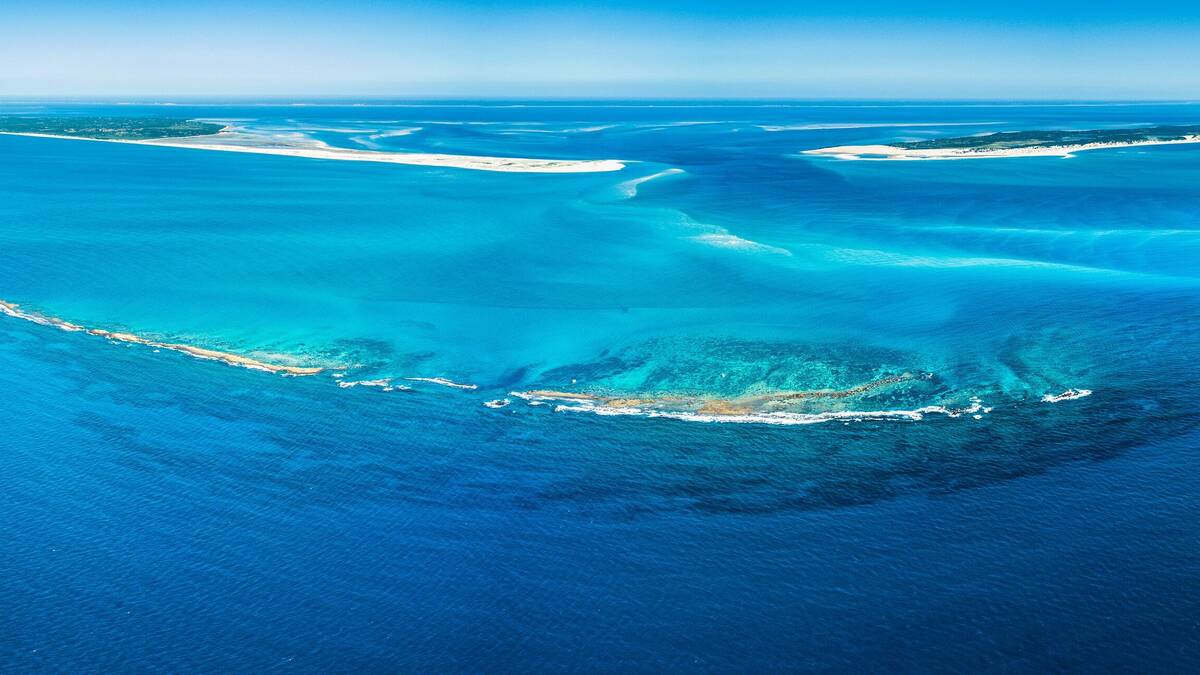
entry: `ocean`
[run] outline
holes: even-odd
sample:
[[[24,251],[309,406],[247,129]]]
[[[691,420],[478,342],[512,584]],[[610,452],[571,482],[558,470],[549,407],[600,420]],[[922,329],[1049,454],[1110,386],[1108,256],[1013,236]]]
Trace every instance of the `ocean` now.
[[[1176,672],[1200,669],[1200,411],[1200,144],[1092,150],[1075,156],[934,161],[851,161],[801,154],[805,149],[1016,130],[1197,123],[1200,104],[957,104],[834,102],[373,102],[369,104],[185,103],[180,105],[6,102],[0,114],[164,116],[225,122],[260,134],[366,150],[625,161],[622,171],[567,174],[503,173],[0,135],[0,299],[31,315],[145,337],[152,347],[0,315],[0,665],[4,671],[759,671],[1043,672],[1049,670]],[[292,378],[193,357],[161,346],[177,344],[327,370]],[[757,406],[722,415],[704,402],[753,400]]]

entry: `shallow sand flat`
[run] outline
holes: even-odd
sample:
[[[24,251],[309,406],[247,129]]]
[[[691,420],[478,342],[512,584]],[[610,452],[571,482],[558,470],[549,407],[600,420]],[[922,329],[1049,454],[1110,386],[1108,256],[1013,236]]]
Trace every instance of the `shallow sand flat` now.
[[[837,146],[807,150],[801,154],[831,156],[839,159],[856,160],[935,160],[991,158],[1034,157],[1049,156],[1067,158],[1078,152],[1092,150],[1157,145],[1200,143],[1200,136],[1192,136],[1185,139],[1123,143],[1099,143],[988,150],[964,148],[911,149],[890,145]]]
[[[358,161],[458,168],[487,171],[529,173],[579,173],[616,171],[624,168],[625,164],[617,160],[564,160],[416,153],[383,152],[334,147],[316,141],[282,142],[268,137],[258,141],[251,134],[223,131],[215,135],[141,140],[103,139],[47,134],[0,132],[9,135],[132,144],[299,157],[348,161]]]

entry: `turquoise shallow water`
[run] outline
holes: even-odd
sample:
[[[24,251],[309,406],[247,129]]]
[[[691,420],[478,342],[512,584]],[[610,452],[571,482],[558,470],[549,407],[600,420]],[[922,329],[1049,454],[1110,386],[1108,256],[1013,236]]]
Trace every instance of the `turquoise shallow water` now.
[[[439,377],[479,386],[469,391],[410,381],[412,392],[336,387],[334,377],[283,378],[2,317],[3,534],[10,544],[0,563],[10,617],[0,624],[0,658],[17,667],[384,669],[784,668],[1047,668],[1193,664],[1196,556],[1194,391],[1199,379],[1200,145],[1104,150],[1072,157],[938,162],[847,162],[799,155],[804,148],[1014,129],[1195,122],[1199,106],[846,106],[811,106],[62,106],[37,109],[86,114],[164,114],[230,121],[261,133],[295,134],[362,149],[629,160],[622,172],[570,175],[507,174],[0,136],[0,299],[81,324],[274,360],[353,366],[344,379]],[[687,422],[555,411],[518,400],[499,410],[481,404],[517,390],[561,389],[619,396],[723,398],[857,386],[906,372],[912,379],[845,398],[806,399],[790,408],[805,413],[979,408],[955,417],[856,421],[853,416],[800,427]],[[1050,404],[1041,397],[1086,388],[1091,396]]]

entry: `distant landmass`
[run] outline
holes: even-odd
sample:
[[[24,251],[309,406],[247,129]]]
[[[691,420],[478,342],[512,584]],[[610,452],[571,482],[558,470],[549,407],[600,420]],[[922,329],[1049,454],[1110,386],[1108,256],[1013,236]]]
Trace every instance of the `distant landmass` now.
[[[0,116],[0,133],[37,134],[111,140],[140,140],[209,135],[215,134],[223,129],[224,125],[200,121],[176,118],[63,116],[58,117]]]
[[[1042,130],[995,132],[977,135],[859,146],[839,146],[807,150],[805,154],[829,155],[844,159],[952,159],[998,157],[1067,156],[1074,152],[1098,149],[1137,146],[1200,142],[1200,125],[1160,125],[1151,127],[1083,130]]]
[[[1159,126],[1131,129],[1067,130],[1048,130],[997,132],[980,135],[895,143],[891,145],[907,149],[968,149],[985,151],[1027,148],[1077,146],[1096,144],[1133,144],[1146,142],[1179,141],[1200,135],[1200,125],[1185,126]]]

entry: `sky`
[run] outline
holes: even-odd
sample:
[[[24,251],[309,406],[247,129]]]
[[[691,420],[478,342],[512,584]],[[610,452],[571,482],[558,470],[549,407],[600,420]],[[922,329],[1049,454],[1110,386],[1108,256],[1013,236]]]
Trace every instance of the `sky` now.
[[[411,2],[266,2],[117,0],[85,2],[3,0],[0,9],[0,97],[132,97],[162,99],[194,97],[587,98],[990,99],[1200,100],[1200,2],[1126,2],[941,0],[791,2],[787,0],[564,2],[560,0],[459,0]]]

